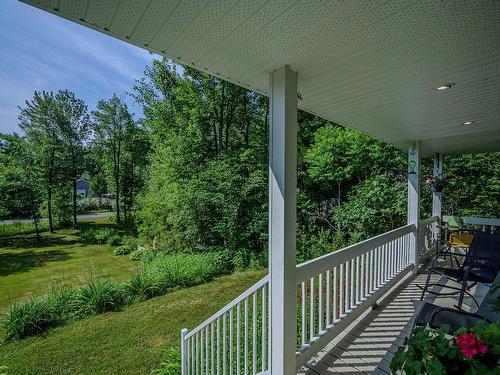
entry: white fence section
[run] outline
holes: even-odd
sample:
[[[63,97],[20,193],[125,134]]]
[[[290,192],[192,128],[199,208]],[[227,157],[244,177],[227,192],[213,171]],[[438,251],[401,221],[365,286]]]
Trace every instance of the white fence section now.
[[[297,294],[297,341],[296,364],[298,368],[320,350],[332,339],[379,299],[412,269],[413,251],[409,245],[409,238],[416,229],[414,225],[407,225],[296,266]],[[270,302],[269,278],[267,276],[190,332],[185,328],[181,333],[182,375],[214,374],[221,375],[244,375],[268,372],[271,355],[270,350],[269,310]],[[423,237],[427,239],[428,227],[433,225],[437,218],[432,218],[423,222]]]
[[[488,231],[493,232],[500,232],[500,218],[489,218],[467,217],[463,217],[459,219],[461,219],[466,227],[471,227],[474,229],[481,230],[484,232]],[[450,220],[450,216],[443,215],[443,222],[446,223]]]
[[[415,229],[414,224],[402,227],[315,259],[297,266],[298,302],[298,333],[297,368],[302,365],[319,351],[332,339],[371,306],[411,269],[412,251],[409,247],[409,237]]]
[[[267,371],[269,367],[270,350],[269,341],[269,277],[266,276],[189,333],[186,328],[181,331],[181,375],[188,375],[211,374],[224,375],[255,374]]]
[[[438,228],[439,222],[439,216],[433,216],[433,217],[419,221],[419,233],[418,240],[419,256],[423,258],[425,256],[433,251],[437,250],[437,246],[439,245],[439,232]]]

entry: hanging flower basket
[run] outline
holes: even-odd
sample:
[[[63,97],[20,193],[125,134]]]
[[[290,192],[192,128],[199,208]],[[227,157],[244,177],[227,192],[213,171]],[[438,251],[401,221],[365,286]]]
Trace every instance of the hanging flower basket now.
[[[448,176],[438,175],[436,176],[426,176],[426,181],[425,179],[426,184],[430,186],[432,192],[442,192],[447,182],[448,181],[454,178],[453,176]]]

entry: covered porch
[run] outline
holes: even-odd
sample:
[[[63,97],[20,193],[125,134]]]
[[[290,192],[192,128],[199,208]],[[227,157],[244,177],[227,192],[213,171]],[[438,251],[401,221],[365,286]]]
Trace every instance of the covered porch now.
[[[420,213],[421,160],[425,157],[434,157],[434,176],[443,174],[442,155],[500,150],[500,31],[498,24],[500,9],[497,2],[441,3],[430,1],[341,2],[333,1],[128,1],[74,1],[24,0],[29,4],[270,97],[269,165],[269,275],[197,327],[183,330],[181,340],[183,374],[247,374],[251,373],[294,374],[297,370],[312,373],[365,373],[388,372],[387,364],[394,349],[411,327],[411,311],[408,307],[415,291],[414,284],[423,261],[438,245],[441,211],[441,192],[433,193],[432,217],[422,220]],[[407,225],[302,264],[296,265],[297,112],[298,108],[345,126],[354,128],[408,151],[408,172]]]

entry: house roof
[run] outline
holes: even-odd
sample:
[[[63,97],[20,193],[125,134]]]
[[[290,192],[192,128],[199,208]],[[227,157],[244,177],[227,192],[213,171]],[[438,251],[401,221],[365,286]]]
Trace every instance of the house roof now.
[[[387,142],[406,147],[409,140],[421,140],[423,155],[428,156],[435,152],[456,153],[500,150],[500,2],[483,0],[462,2],[425,0],[330,1],[320,0],[297,1],[287,0],[149,0],[109,1],[89,0],[22,0],[27,3],[177,61],[264,94],[269,90],[269,72],[286,64],[298,72],[299,108],[346,126],[360,130]],[[439,91],[435,88],[446,83],[455,83],[451,89]],[[474,121],[473,125],[463,125],[467,121]]]

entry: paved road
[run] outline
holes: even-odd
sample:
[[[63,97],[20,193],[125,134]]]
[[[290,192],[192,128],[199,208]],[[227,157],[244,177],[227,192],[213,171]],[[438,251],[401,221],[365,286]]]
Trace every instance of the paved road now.
[[[77,215],[77,219],[97,219],[107,217],[115,214],[113,213],[115,212],[100,212],[102,213],[97,213],[81,214]],[[0,221],[0,224],[4,224],[23,223],[32,223],[32,219],[11,219],[7,220],[4,220]],[[43,218],[42,221],[47,220],[47,218]]]

